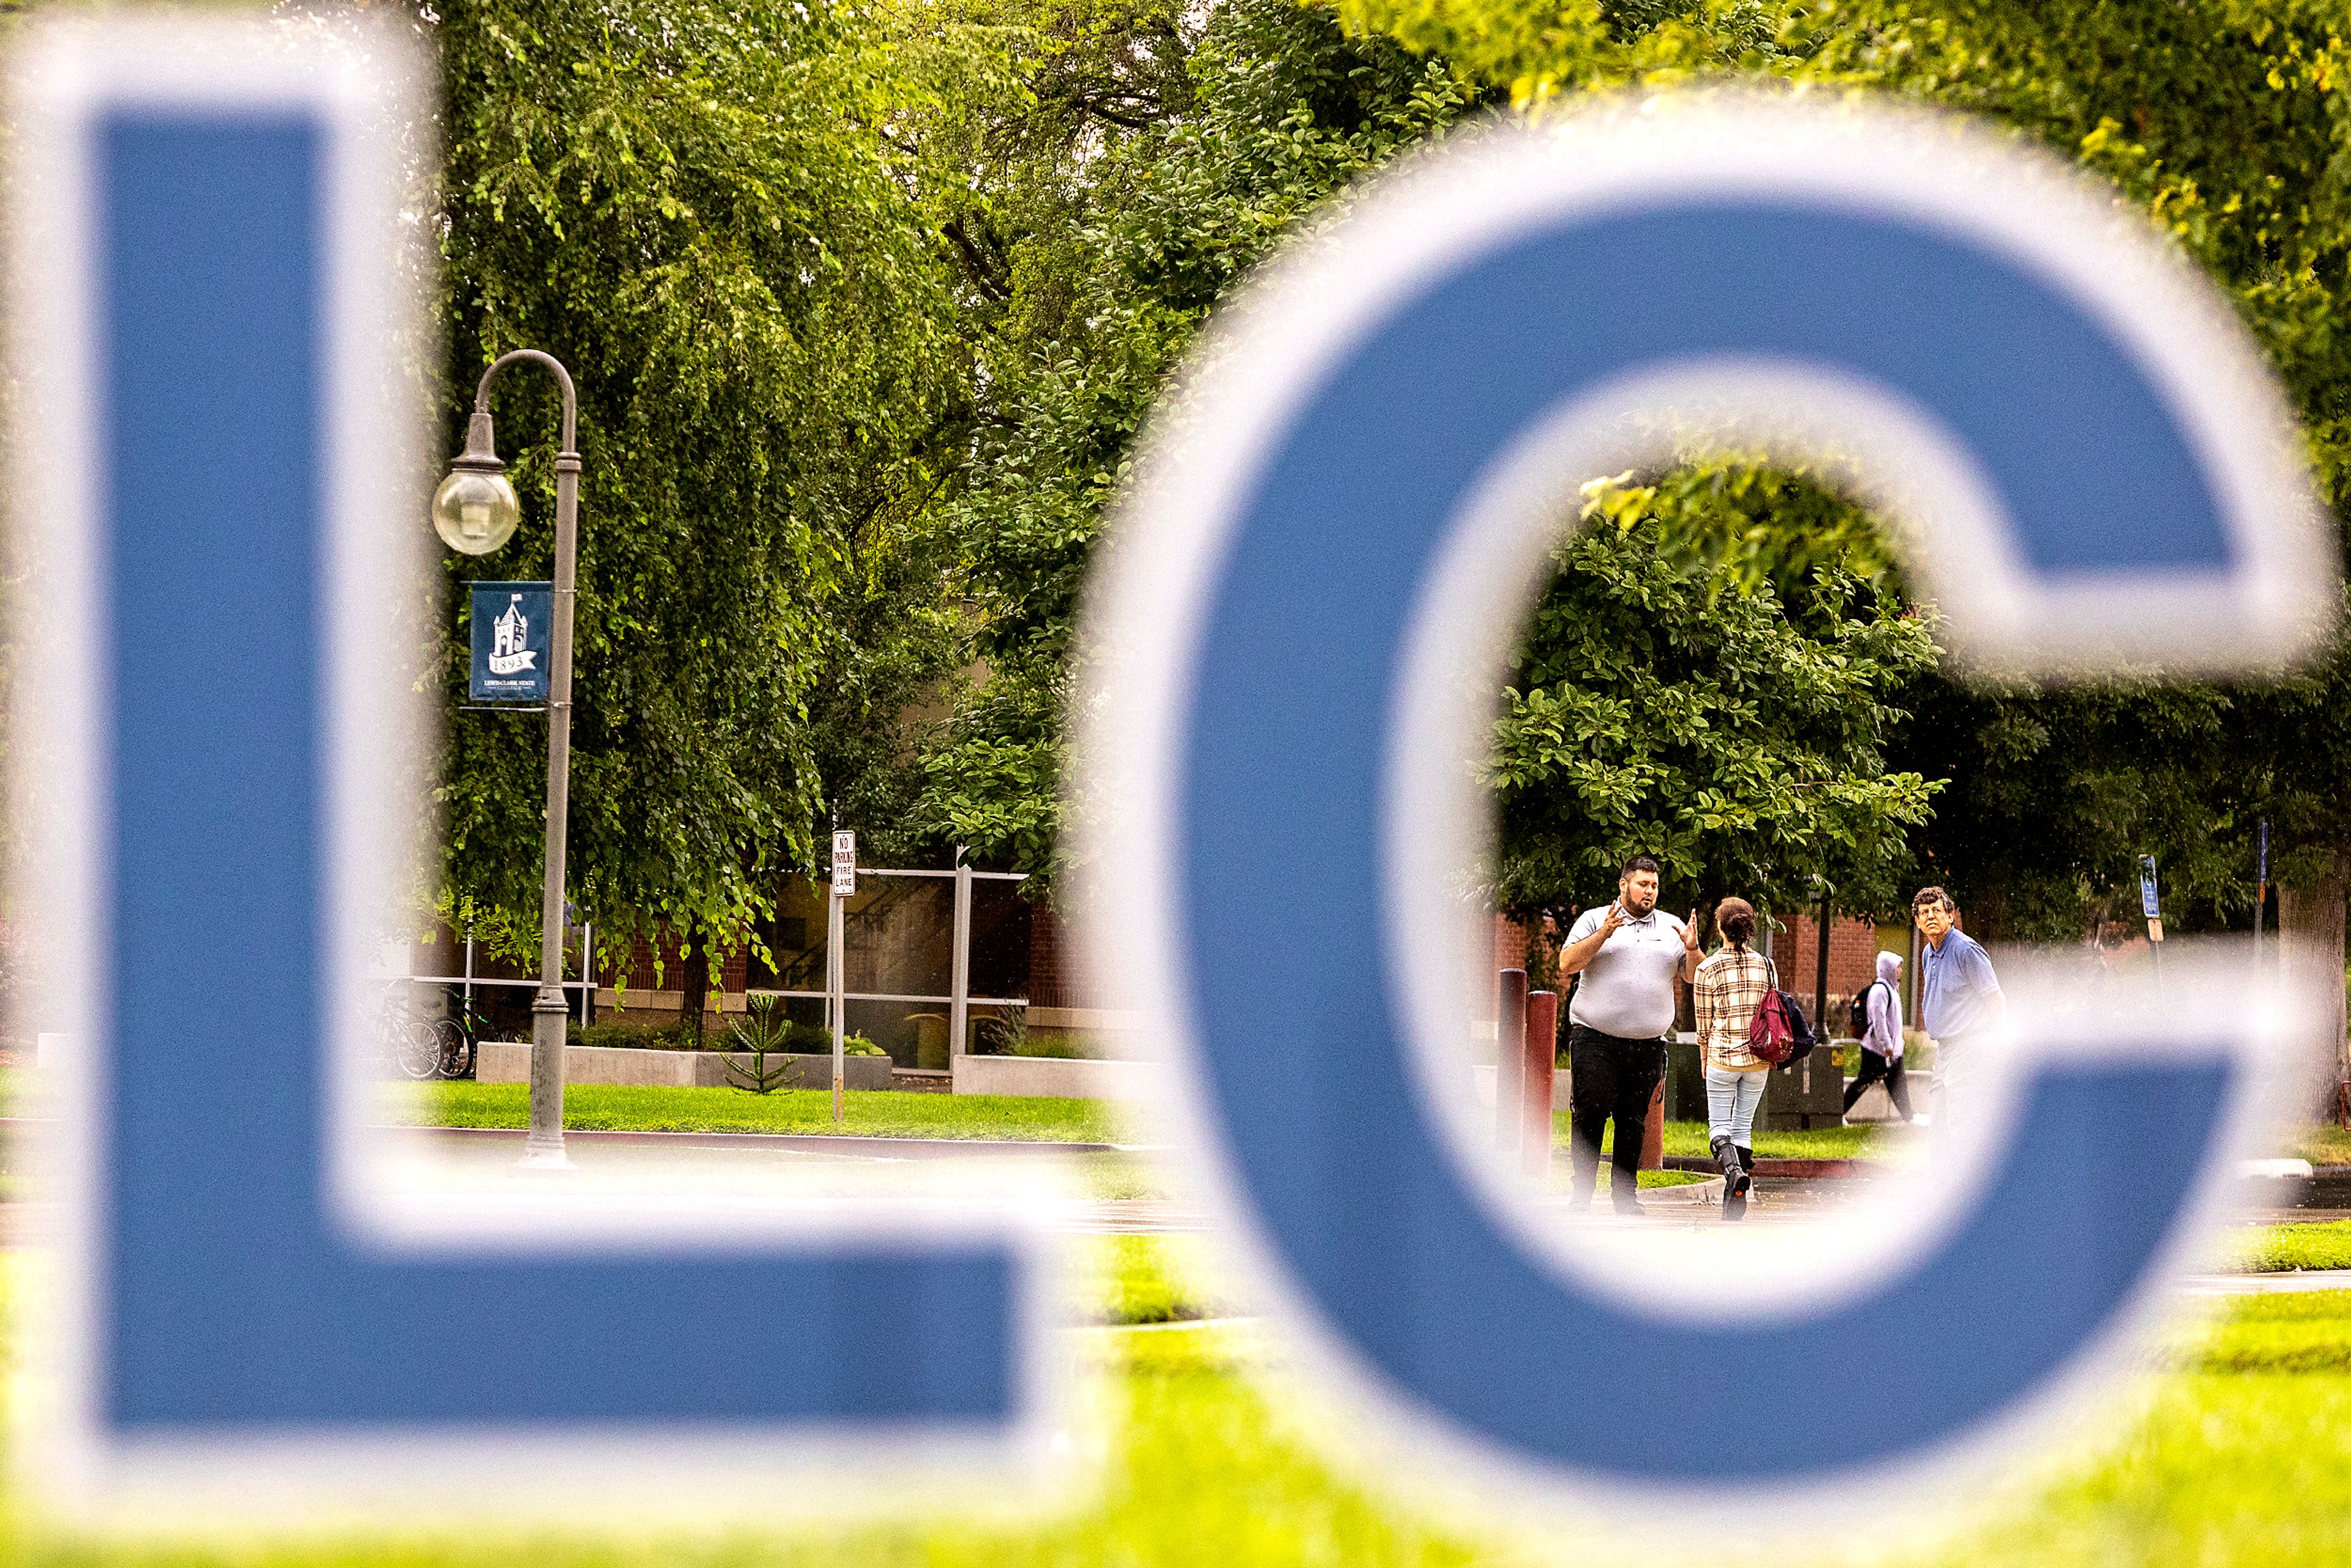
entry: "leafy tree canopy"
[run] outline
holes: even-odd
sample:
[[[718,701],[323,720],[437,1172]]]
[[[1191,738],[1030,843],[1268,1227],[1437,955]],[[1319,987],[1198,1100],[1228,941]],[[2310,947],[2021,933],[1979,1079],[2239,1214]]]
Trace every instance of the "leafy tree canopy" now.
[[[1274,0],[1228,0],[1196,35],[1157,9],[1058,7],[1041,30],[1062,43],[1037,70],[1039,103],[1062,106],[1022,123],[995,201],[967,223],[1000,246],[998,325],[985,361],[990,408],[957,518],[970,547],[976,651],[987,672],[927,761],[923,807],[934,831],[1048,873],[1061,851],[1061,714],[1071,694],[1073,619],[1086,566],[1144,420],[1192,336],[1235,281],[1310,214],[1334,211],[1353,181],[1502,95],[1467,85],[1449,61],[1343,32],[1330,12]],[[1865,517],[1799,476],[1727,460],[1594,491],[1593,528],[1561,549],[1507,695],[1490,776],[1500,805],[1497,894],[1514,908],[1562,907],[1604,895],[1626,849],[1659,852],[1692,888],[1800,898],[1818,873],[1885,895],[1932,791],[1921,778],[1890,771],[1884,756],[1899,692],[1933,657],[1926,626],[1907,618]],[[1083,108],[1113,97],[1144,110],[1106,119]]]
[[[955,622],[939,591],[953,552],[928,505],[956,472],[970,418],[969,356],[941,223],[963,175],[956,156],[961,107],[998,85],[1002,50],[987,30],[879,3],[812,6],[778,0],[610,0],[586,7],[473,0],[423,20],[442,57],[444,141],[439,220],[448,359],[444,430],[456,432],[482,367],[505,349],[543,347],[567,362],[580,384],[582,460],[569,885],[590,918],[739,931],[778,868],[811,864],[811,839],[835,804],[881,821],[907,746],[897,716],[951,661]],[[527,946],[537,922],[546,731],[536,718],[465,712],[464,580],[550,576],[554,389],[523,370],[502,381],[495,407],[527,522],[500,555],[446,562],[449,601],[438,676],[450,711],[441,771],[448,893]]]
[[[2341,329],[2350,253],[2346,18],[2339,5],[2294,0],[1579,0],[1564,6],[1518,0],[1338,0],[1349,26],[1428,53],[1537,117],[1574,95],[1735,78],[1817,88],[1868,87],[1987,115],[2105,178],[2185,249],[2231,298],[2297,402],[2323,489],[2340,517],[2346,497],[2351,341]],[[1895,753],[1929,778],[1952,781],[1917,840],[1928,870],[1986,907],[1978,928],[2022,936],[2064,936],[2130,886],[2136,852],[2161,856],[2171,901],[2195,922],[2224,919],[2251,904],[2254,822],[2273,821],[2283,877],[2327,888],[2320,918],[2339,935],[2351,803],[2343,791],[2351,668],[2340,655],[2321,669],[2287,682],[2193,686],[2163,683],[2159,670],[2077,691],[1972,691],[1931,680],[1911,699],[1919,715]]]
[[[1782,910],[1811,901],[1824,880],[1853,907],[1882,907],[1898,901],[1897,879],[1910,869],[1906,833],[1927,820],[1934,789],[1917,773],[1889,771],[1885,758],[1905,693],[1937,657],[1929,632],[1886,576],[1854,569],[1874,562],[1874,538],[1857,510],[1800,476],[1746,462],[1690,464],[1643,486],[1621,481],[1589,486],[1584,527],[1560,546],[1506,697],[1490,777],[1499,805],[1498,892],[1505,907],[1555,914],[1613,895],[1617,867],[1635,852],[1656,855],[1681,893],[1702,904],[1731,893]],[[1824,559],[1796,566],[1789,545],[1828,546]]]

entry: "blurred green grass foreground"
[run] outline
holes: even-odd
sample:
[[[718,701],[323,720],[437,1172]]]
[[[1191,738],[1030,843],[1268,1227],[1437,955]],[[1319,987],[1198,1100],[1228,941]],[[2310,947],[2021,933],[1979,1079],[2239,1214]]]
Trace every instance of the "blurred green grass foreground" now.
[[[146,1542],[87,1538],[46,1521],[16,1481],[0,1492],[0,1568],[316,1564],[350,1568],[524,1563],[559,1568],[716,1568],[761,1563],[930,1568],[1005,1563],[1141,1568],[1617,1562],[1663,1568],[1675,1560],[1575,1538],[1487,1532],[1334,1465],[1285,1417],[1280,1334],[1218,1277],[1205,1237],[1180,1235],[1083,1237],[1068,1331],[1074,1353],[1103,1375],[1119,1412],[1097,1486],[1064,1512],[1017,1523],[915,1511],[926,1485],[910,1480],[910,1511],[895,1517],[614,1537],[590,1528],[431,1527],[365,1536],[204,1537]],[[1823,1520],[1817,1555],[1697,1554],[1690,1563],[1816,1563],[2088,1565],[2351,1564],[2351,1291],[2243,1297],[2171,1337],[2114,1396],[2106,1446],[1968,1515],[1930,1550],[1835,1551],[1833,1521]],[[942,1096],[852,1095],[852,1130],[887,1135],[1126,1141],[1139,1131],[1091,1102],[1024,1104],[1014,1118]],[[2261,1270],[2351,1266],[2351,1222],[2249,1231],[2239,1266]],[[702,1095],[686,1122],[697,1126],[722,1110],[746,1130],[829,1130],[828,1097]],[[1885,1357],[1901,1354],[1906,1331],[1894,1324],[1877,1343],[1856,1343],[1790,1401],[1865,1402]],[[518,1088],[455,1085],[395,1119],[478,1125],[519,1124]],[[38,1252],[0,1253],[0,1354],[21,1379],[16,1323],[41,1265]],[[577,1122],[680,1126],[678,1107],[611,1090],[569,1106]],[[1085,1180],[1097,1199],[1165,1197],[1160,1179],[1106,1153]],[[451,1355],[494,1354],[495,1338],[454,1337]],[[1690,1431],[1693,1447],[1712,1447],[1720,1433]],[[712,1324],[714,1354],[731,1335]],[[1604,1425],[1625,1413],[1594,1409]]]
[[[607,1568],[768,1563],[954,1568],[980,1564],[1210,1565],[1214,1568],[1591,1561],[1590,1542],[1471,1533],[1333,1469],[1281,1419],[1259,1375],[1281,1355],[1274,1331],[1260,1321],[1217,1315],[1233,1310],[1205,1281],[1197,1237],[1094,1238],[1079,1316],[1102,1326],[1070,1328],[1079,1354],[1106,1373],[1123,1409],[1100,1487],[1072,1511],[1019,1526],[914,1513],[900,1519],[611,1540],[583,1531],[460,1530],[351,1538],[260,1537],[146,1543],[91,1540],[57,1531],[12,1490],[0,1505],[0,1563],[93,1568],[121,1564],[316,1564],[395,1568],[495,1563]],[[2029,1497],[1997,1506],[1929,1552],[1865,1559],[1907,1564],[2300,1564],[2351,1562],[2351,1291],[2251,1297],[2174,1340],[2115,1406],[2128,1435]],[[19,1253],[0,1261],[0,1325],[14,1372],[17,1311],[37,1263]],[[1865,1398],[1877,1346],[1855,1346],[1851,1362],[1792,1398]]]

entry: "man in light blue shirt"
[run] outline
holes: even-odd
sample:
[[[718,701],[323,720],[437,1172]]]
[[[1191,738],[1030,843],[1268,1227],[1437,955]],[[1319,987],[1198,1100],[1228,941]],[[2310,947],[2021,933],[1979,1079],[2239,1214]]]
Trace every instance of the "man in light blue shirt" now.
[[[1937,1044],[1936,1074],[1938,1086],[1948,1090],[1955,1076],[1970,1069],[1974,1046],[2004,1020],[2005,1000],[1991,961],[1983,947],[1956,926],[1956,904],[1943,888],[1937,886],[1921,889],[1913,899],[1914,921],[1926,945],[1921,956],[1920,1026]]]

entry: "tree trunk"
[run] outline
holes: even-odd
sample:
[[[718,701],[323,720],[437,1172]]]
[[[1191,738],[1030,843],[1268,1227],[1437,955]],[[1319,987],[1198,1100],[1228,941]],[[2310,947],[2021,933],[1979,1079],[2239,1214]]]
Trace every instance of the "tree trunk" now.
[[[681,979],[682,991],[681,1019],[694,1036],[699,1037],[703,1031],[703,1019],[709,989],[709,956],[707,939],[699,933],[687,937],[683,956]]]
[[[2329,1045],[2321,1076],[2319,1103],[2331,1117],[2335,1110],[2338,1085],[2351,1075],[2351,1059],[2346,1059],[2345,967],[2346,894],[2351,894],[2351,854],[2337,848],[2326,871],[2313,886],[2279,889],[2279,928],[2284,960],[2297,977],[2306,976],[2320,995],[2322,1037]]]

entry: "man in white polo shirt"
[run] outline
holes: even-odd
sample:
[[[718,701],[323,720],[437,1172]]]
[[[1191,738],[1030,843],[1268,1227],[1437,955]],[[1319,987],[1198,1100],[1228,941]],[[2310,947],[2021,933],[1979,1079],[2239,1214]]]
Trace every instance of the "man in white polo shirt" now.
[[[1560,973],[1583,977],[1570,1009],[1573,1207],[1587,1207],[1596,1188],[1601,1141],[1609,1120],[1615,1121],[1612,1199],[1619,1214],[1642,1214],[1635,1189],[1650,1100],[1663,1076],[1667,1051],[1663,1037],[1675,1024],[1678,985],[1693,974],[1699,958],[1695,924],[1656,910],[1660,874],[1658,862],[1635,854],[1621,869],[1618,899],[1604,908],[1587,910],[1573,924],[1561,955]]]

